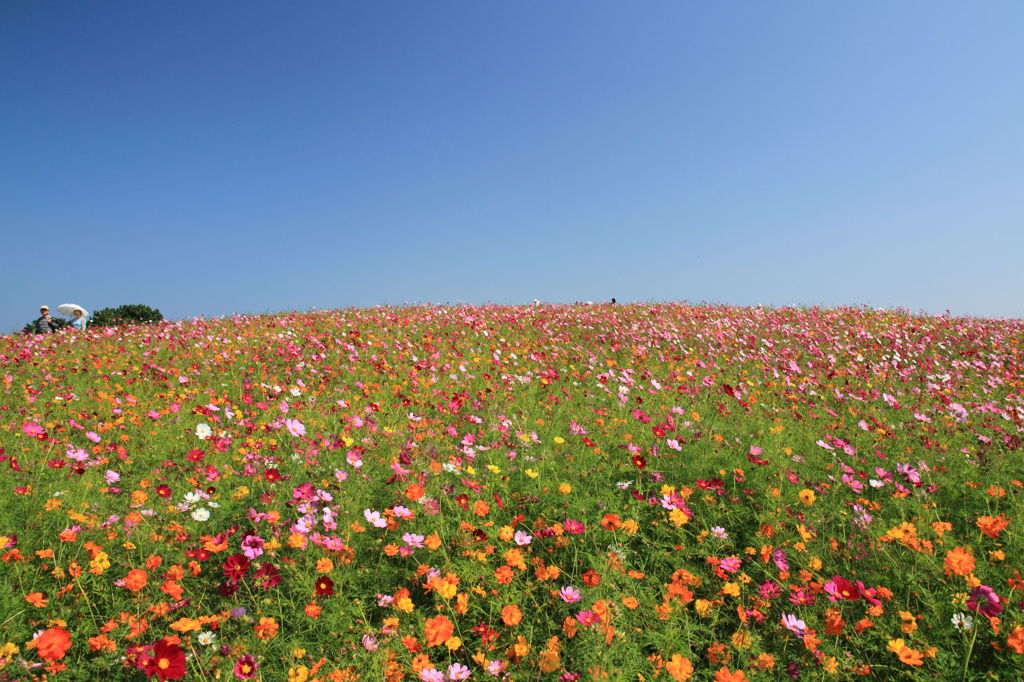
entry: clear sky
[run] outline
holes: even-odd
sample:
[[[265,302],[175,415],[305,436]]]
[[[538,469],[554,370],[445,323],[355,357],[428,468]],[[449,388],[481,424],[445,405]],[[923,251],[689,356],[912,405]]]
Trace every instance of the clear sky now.
[[[424,302],[702,301],[743,305],[866,305],[990,317],[1024,317],[1024,2],[699,2],[264,1],[64,2],[11,0],[0,4],[0,230],[4,255],[0,291],[0,332],[12,331],[36,316],[38,305],[72,301],[91,309],[137,302],[157,307],[169,318]]]

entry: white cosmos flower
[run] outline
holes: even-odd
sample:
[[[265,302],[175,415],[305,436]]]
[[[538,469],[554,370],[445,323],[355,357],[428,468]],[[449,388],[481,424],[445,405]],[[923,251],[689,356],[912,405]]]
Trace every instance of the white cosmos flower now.
[[[194,510],[191,515],[194,520],[201,522],[208,520],[210,516],[209,510],[204,507],[202,507]]]
[[[207,423],[201,423],[196,426],[195,434],[199,439],[204,440],[208,439],[212,434],[212,429]]]
[[[216,635],[212,632],[208,631],[204,631],[199,634],[197,638],[198,642],[202,645],[207,646],[211,644],[215,641]]]

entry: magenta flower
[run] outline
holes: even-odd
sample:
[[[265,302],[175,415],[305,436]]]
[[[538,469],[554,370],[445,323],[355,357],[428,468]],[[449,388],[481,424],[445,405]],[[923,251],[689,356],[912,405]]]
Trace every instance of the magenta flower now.
[[[990,586],[980,585],[972,590],[970,597],[967,603],[968,608],[979,612],[987,616],[993,617],[998,615],[1003,609],[1000,598]]]
[[[246,654],[239,657],[236,661],[233,670],[236,679],[247,680],[253,679],[259,666],[259,664],[251,654]]]

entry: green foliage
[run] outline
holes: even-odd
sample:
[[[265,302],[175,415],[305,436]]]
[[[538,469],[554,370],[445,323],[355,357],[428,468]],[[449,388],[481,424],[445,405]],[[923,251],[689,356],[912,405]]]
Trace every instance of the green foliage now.
[[[142,304],[128,304],[113,308],[104,308],[95,312],[90,318],[89,322],[90,326],[105,327],[110,327],[162,321],[164,318],[159,310]]]

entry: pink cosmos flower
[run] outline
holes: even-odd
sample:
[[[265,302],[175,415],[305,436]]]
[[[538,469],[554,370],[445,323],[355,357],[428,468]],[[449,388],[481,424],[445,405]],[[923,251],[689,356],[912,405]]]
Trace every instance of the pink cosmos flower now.
[[[795,636],[802,638],[807,634],[807,628],[806,624],[803,620],[799,619],[793,614],[783,614],[781,621],[782,625],[792,632]]]
[[[787,555],[785,551],[781,549],[776,549],[772,554],[772,559],[777,568],[781,571],[789,571],[789,565],[787,559]]]
[[[87,439],[95,443],[99,443],[101,441],[101,437],[96,433],[92,431],[88,431],[85,435]]]
[[[45,429],[39,424],[32,422],[26,422],[22,427],[25,434],[31,437],[38,437],[45,434]]]
[[[244,555],[249,559],[254,559],[260,556],[264,553],[263,546],[265,541],[261,537],[254,535],[249,535],[242,541],[241,545]]]
[[[581,522],[575,519],[567,519],[564,524],[566,531],[571,534],[576,535],[581,534],[585,532],[585,525]]]
[[[525,546],[530,544],[532,540],[532,536],[524,531],[520,530],[515,532],[514,539],[515,543],[519,546]]]
[[[420,680],[423,682],[444,682],[444,674],[434,668],[426,668],[420,671]]]
[[[286,428],[290,434],[295,437],[300,437],[306,434],[306,430],[301,421],[294,419],[286,419],[285,424]]]
[[[378,528],[383,528],[387,527],[387,521],[381,517],[380,513],[374,510],[364,509],[364,517],[368,523]]]
[[[562,600],[567,603],[574,603],[580,601],[582,598],[582,594],[579,590],[572,586],[563,586],[559,593]]]
[[[447,679],[453,682],[459,682],[468,679],[471,673],[471,671],[465,666],[459,663],[454,663],[447,669]]]

